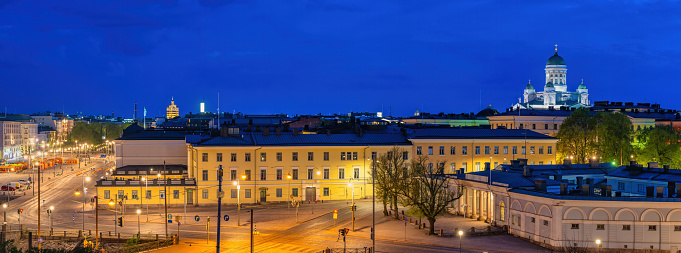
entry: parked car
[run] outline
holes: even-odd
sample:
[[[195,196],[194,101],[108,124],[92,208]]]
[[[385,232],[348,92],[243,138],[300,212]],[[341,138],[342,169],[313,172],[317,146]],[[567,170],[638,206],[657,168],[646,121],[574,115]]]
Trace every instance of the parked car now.
[[[22,185],[26,185],[30,184],[30,182],[26,180],[18,180],[18,182]]]
[[[9,186],[7,185],[3,185],[1,189],[4,191],[8,191],[8,187],[9,189],[9,191],[13,191],[17,189],[16,188],[10,185]]]

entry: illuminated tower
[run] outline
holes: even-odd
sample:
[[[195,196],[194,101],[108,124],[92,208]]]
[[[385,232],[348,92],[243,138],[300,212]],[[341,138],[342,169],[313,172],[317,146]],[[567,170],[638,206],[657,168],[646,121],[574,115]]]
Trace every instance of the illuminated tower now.
[[[557,54],[557,45],[556,43],[555,53],[547,61],[545,71],[546,79],[545,83],[552,83],[555,88],[556,92],[567,92],[566,78],[566,74],[567,70],[566,64],[563,58]]]
[[[167,108],[167,119],[171,119],[179,116],[179,109],[174,103],[174,98],[171,98],[171,106],[170,104]]]

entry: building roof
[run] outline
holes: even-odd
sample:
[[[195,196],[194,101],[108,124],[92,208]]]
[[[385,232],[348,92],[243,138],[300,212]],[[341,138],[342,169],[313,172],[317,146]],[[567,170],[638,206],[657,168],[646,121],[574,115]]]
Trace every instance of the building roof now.
[[[471,129],[449,128],[430,128],[426,129],[416,129],[409,139],[526,139],[556,139],[556,138],[543,134],[529,130],[517,129]]]
[[[282,132],[279,134],[272,132],[266,135],[261,132],[248,132],[235,137],[233,136],[225,137],[219,136],[197,143],[196,146],[245,146],[249,145],[258,146],[335,146],[380,145],[410,145],[408,139],[401,134],[397,133],[367,133],[360,135],[352,133],[346,134],[295,134],[291,132]]]
[[[128,135],[124,135],[116,140],[184,140],[188,133],[184,131],[142,131],[144,132],[130,133]]]
[[[629,201],[654,202],[681,202],[681,198],[663,198],[641,197],[634,196],[612,197],[595,196],[575,195],[561,195],[553,193],[547,192],[541,192],[532,190],[522,189],[513,189],[509,191],[533,196],[549,198],[553,199],[570,200],[582,200],[605,201],[624,201],[631,202]]]
[[[494,170],[505,170],[509,172],[513,172],[522,174],[524,170],[524,167],[531,168],[533,171],[533,175],[545,175],[549,176],[554,175],[604,175],[607,173],[616,169],[611,163],[601,163],[596,167],[591,167],[590,164],[571,164],[569,167],[565,165],[560,164],[548,165],[533,165],[515,166],[512,164],[502,164],[497,166]]]
[[[681,182],[681,170],[677,169],[669,169],[666,173],[663,168],[658,168],[640,167],[640,173],[632,173],[631,166],[620,166],[606,175],[606,176],[626,178],[632,179],[647,180],[659,181],[666,182],[672,181]]]
[[[542,177],[538,177],[534,176],[526,177],[521,174],[514,172],[505,172],[492,170],[491,172],[493,185],[503,186],[511,188],[526,187],[535,187],[535,179],[546,180],[546,186],[558,186],[562,182]],[[479,172],[474,172],[456,175],[459,179],[463,180],[481,182],[485,183],[489,182],[490,171],[477,171]]]

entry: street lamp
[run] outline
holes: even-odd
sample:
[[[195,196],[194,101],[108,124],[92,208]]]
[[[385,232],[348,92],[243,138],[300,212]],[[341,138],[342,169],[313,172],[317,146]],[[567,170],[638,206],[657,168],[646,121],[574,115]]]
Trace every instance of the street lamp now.
[[[462,241],[463,231],[461,230],[459,230],[458,233],[460,240],[459,252],[461,253],[462,249],[461,251],[462,245]]]
[[[82,183],[83,191],[83,198],[82,211],[83,209],[82,218],[83,223],[82,226],[84,232],[85,228],[84,230],[85,221],[85,212],[86,194],[86,189],[88,188],[85,188],[84,184],[87,180],[88,183],[90,181],[90,177],[83,177]],[[78,191],[75,195],[79,195]]]
[[[7,204],[6,203],[4,204],[3,205],[4,220],[4,224],[7,224],[6,213]]]
[[[140,225],[140,218],[141,210],[139,209],[137,210],[138,218],[138,240],[140,237],[141,232]]]
[[[145,176],[143,179],[142,177],[142,181],[146,182],[145,183],[145,194],[143,195],[146,195],[146,193],[148,189],[148,181]],[[149,217],[148,214],[149,214],[148,207],[148,202],[147,200],[146,207],[146,219],[147,223],[149,221],[148,218]],[[141,195],[140,196],[141,201],[143,197],[142,195]],[[147,196],[143,196],[145,197]]]
[[[291,196],[291,181],[292,177],[290,173],[287,176],[287,178],[289,182],[289,184],[288,195]],[[290,204],[287,203],[287,209],[291,208],[290,207]]]
[[[53,232],[53,224],[51,214],[53,213],[54,207],[55,206],[49,206],[51,207],[47,210],[48,216],[50,220],[50,234],[54,233]]]
[[[595,241],[597,245],[598,251],[600,251],[601,244],[601,240],[599,239],[598,239]]]
[[[352,203],[351,207],[352,213],[352,229],[353,233],[355,231],[354,227],[355,215],[354,195],[354,188],[352,182],[352,177],[350,180],[351,182],[347,185],[352,188]]]

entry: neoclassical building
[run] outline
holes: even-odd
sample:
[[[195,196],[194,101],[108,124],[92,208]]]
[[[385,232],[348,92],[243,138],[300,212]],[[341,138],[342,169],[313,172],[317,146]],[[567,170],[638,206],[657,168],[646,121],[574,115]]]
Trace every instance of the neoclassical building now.
[[[534,109],[545,110],[553,108],[558,109],[562,107],[572,108],[583,107],[590,107],[590,102],[588,96],[588,90],[583,82],[578,86],[576,92],[569,92],[567,88],[567,67],[564,59],[557,54],[557,44],[555,53],[547,61],[545,69],[545,83],[543,91],[536,91],[533,85],[529,82],[526,86],[523,93],[523,101],[516,104],[513,108],[528,109]]]

